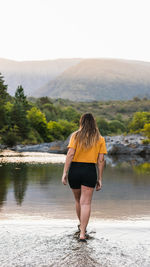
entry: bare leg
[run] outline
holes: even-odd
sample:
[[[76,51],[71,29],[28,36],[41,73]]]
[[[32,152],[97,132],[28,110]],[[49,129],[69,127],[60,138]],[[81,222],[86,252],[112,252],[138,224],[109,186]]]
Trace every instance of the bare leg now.
[[[79,221],[80,223],[80,203],[81,189],[72,189],[75,199],[76,211]]]
[[[81,205],[80,216],[80,230],[81,230],[80,234],[80,238],[83,239],[85,238],[85,231],[89,220],[91,209],[91,202],[94,189],[94,188],[89,187],[85,186],[82,185],[81,188],[80,207]]]

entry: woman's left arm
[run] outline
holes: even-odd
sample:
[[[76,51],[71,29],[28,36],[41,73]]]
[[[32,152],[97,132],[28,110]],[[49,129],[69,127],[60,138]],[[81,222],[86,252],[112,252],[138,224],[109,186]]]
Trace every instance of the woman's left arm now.
[[[75,149],[73,148],[69,148],[67,154],[65,163],[62,177],[62,183],[65,185],[67,185],[67,176],[70,164],[71,164],[73,158],[75,153]]]

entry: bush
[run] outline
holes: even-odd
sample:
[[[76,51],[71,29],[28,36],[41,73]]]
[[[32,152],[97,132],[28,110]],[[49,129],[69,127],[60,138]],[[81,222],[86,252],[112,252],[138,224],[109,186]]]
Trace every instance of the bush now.
[[[147,123],[150,123],[150,112],[136,112],[133,117],[132,121],[129,123],[128,127],[130,131],[131,132],[137,133],[142,131],[141,130],[145,127],[143,126]]]
[[[109,124],[106,120],[102,118],[98,118],[97,121],[97,125],[102,136],[103,135],[107,135],[109,132]]]
[[[54,121],[50,121],[49,123],[48,121],[48,131],[49,135],[53,137],[53,140],[57,139],[58,140],[64,139],[63,138],[62,131],[62,127],[59,123]]]
[[[66,120],[60,120],[58,121],[61,126],[62,132],[62,134],[63,136],[65,140],[70,134],[78,129],[78,124],[77,124],[73,122],[69,122]]]
[[[25,145],[30,144],[36,144],[44,142],[44,141],[37,131],[35,129],[31,129],[29,133],[28,134],[28,139],[26,139],[21,143]]]
[[[76,130],[78,129],[77,124],[73,123],[74,122],[69,122],[65,120],[59,120],[58,122],[52,121],[48,122],[48,131],[51,136],[53,136],[53,139],[62,140],[62,139],[65,140],[70,134]]]
[[[150,139],[144,139],[143,141],[142,139],[142,144],[146,145],[149,144],[150,144]]]
[[[146,123],[144,126],[143,130],[141,131],[144,132],[145,136],[149,137],[147,138],[150,139],[150,123]]]
[[[2,143],[11,147],[21,142],[21,139],[19,135],[18,134],[18,128],[15,124],[14,128],[10,128],[8,131],[8,129],[4,129],[2,137]]]
[[[124,130],[125,132],[125,127],[123,123],[117,120],[114,120],[110,122],[109,125],[109,130],[113,133],[121,134]]]
[[[67,107],[63,109],[62,109],[61,113],[63,114],[60,114],[62,119],[64,119],[70,122],[71,121],[77,123],[78,123],[80,118],[80,114],[73,108],[70,106]]]
[[[27,117],[29,121],[31,126],[36,130],[45,142],[50,141],[51,141],[50,135],[49,137],[48,134],[47,123],[46,119],[45,114],[41,112],[38,108],[34,107],[32,108],[30,109],[32,110],[27,111]]]

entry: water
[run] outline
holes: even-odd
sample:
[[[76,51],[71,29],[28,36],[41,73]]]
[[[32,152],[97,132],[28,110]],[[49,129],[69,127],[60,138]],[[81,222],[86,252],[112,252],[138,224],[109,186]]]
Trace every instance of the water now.
[[[110,266],[114,267],[127,266],[139,266],[146,267],[150,266],[150,254],[149,250],[150,242],[150,181],[150,164],[147,162],[138,165],[125,161],[116,163],[116,165],[107,164],[103,177],[103,185],[102,190],[94,193],[92,203],[92,211],[88,229],[89,239],[86,244],[79,243],[76,232],[78,223],[75,212],[73,195],[69,187],[61,185],[61,178],[65,156],[63,155],[55,155],[44,153],[18,153],[6,152],[1,154],[0,163],[0,266],[4,267],[19,266],[87,266]]]

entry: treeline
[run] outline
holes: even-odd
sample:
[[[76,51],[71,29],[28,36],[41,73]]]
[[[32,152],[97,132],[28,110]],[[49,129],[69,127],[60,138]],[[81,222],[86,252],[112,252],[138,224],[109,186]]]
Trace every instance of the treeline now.
[[[148,137],[146,142],[148,143],[150,139],[150,111],[142,111],[134,113],[132,117],[128,117],[124,118],[119,112],[116,116],[111,117],[112,113],[110,115],[110,119],[108,116],[104,117],[99,106],[99,102],[81,103],[82,113],[79,109],[79,103],[76,102],[70,103],[63,99],[53,100],[47,97],[35,98],[27,98],[24,94],[24,90],[21,85],[17,87],[14,98],[7,93],[7,86],[4,81],[4,77],[0,73],[0,143],[12,146],[18,144],[34,144],[44,142],[51,142],[57,140],[64,140],[74,131],[78,129],[80,116],[85,112],[88,111],[92,112],[96,118],[98,127],[102,135],[108,135],[126,133],[130,132],[135,133],[141,132]],[[91,107],[91,105],[95,105],[90,110],[86,107]],[[96,109],[98,114],[95,114],[95,107]],[[85,105],[86,109],[82,110]]]

